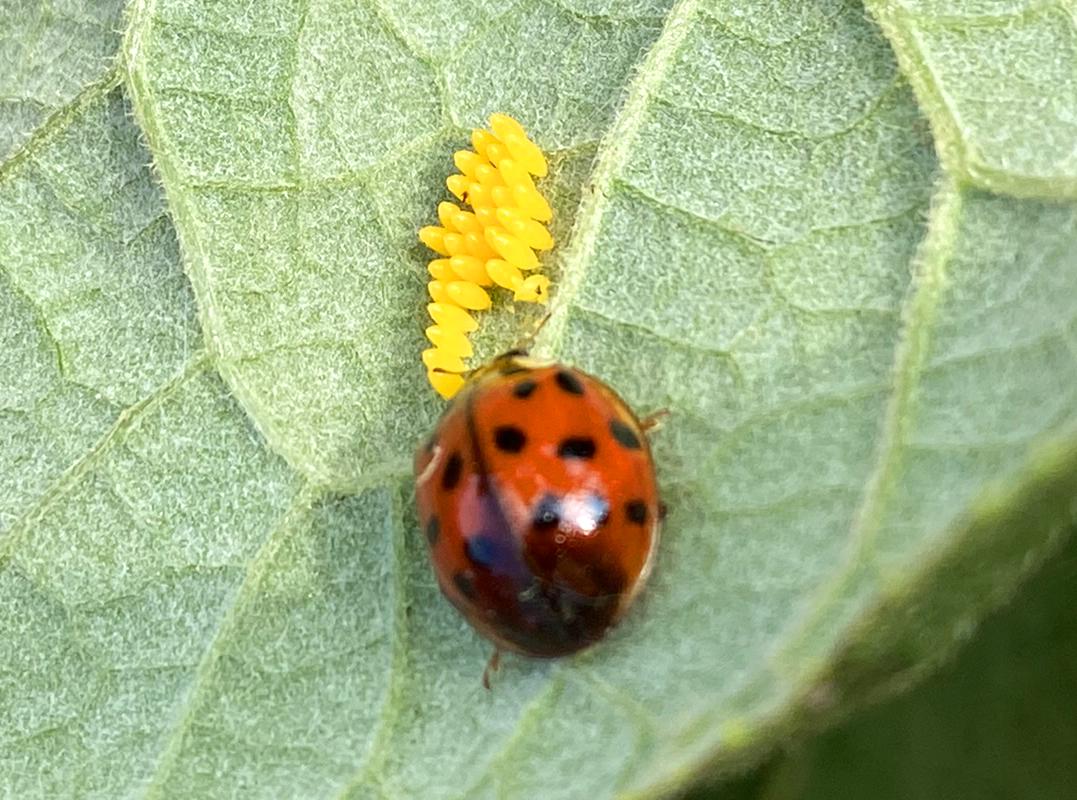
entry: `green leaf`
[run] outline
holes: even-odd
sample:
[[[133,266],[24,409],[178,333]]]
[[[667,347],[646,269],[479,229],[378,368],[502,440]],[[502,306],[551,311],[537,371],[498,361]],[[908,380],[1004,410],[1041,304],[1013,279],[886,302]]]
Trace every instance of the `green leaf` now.
[[[4,442],[51,435],[68,447],[41,470],[26,456],[4,461],[4,481],[22,491],[0,549],[0,789],[17,797],[657,797],[677,790],[705,768],[736,768],[801,727],[844,712],[933,665],[1057,543],[1077,498],[1077,209],[978,193],[938,174],[927,126],[885,42],[855,3],[681,2],[669,10],[638,4],[511,5],[499,13],[448,2],[392,10],[368,5],[136,1],[125,46],[128,90],[165,187],[206,343],[201,353],[171,237],[129,259],[139,231],[161,214],[140,147],[109,80],[83,94],[0,170],[0,270],[13,287],[0,358],[4,386],[29,384]],[[639,409],[671,409],[654,443],[670,513],[654,584],[625,624],[593,651],[554,663],[508,658],[490,693],[479,682],[488,647],[438,595],[411,506],[410,453],[438,411],[419,366],[425,257],[414,231],[431,216],[464,129],[499,107],[519,115],[554,158],[549,190],[557,211],[556,299],[537,346],[609,378]],[[93,355],[78,373],[57,355],[49,292],[86,272],[131,288],[77,294],[107,301],[67,334]],[[65,399],[51,417],[28,412],[40,388],[88,382],[107,404],[90,416]],[[508,345],[530,327],[507,311],[484,321],[484,352]],[[67,228],[73,208],[93,224]]]
[[[159,764],[200,669],[234,601],[235,592],[268,533],[295,500],[297,481],[283,464],[265,451],[216,377],[197,361],[186,373],[122,415],[115,427],[42,497],[25,524],[14,527],[0,543],[0,618],[2,622],[0,689],[1,752],[5,766],[0,783],[5,794],[20,797],[119,797],[137,793]]]
[[[467,44],[430,55],[427,38],[407,32],[457,23],[458,4],[390,14],[368,5],[331,4],[303,13],[297,5],[283,2],[250,15],[229,4],[199,5],[165,2],[137,4],[128,45],[136,109],[153,147],[186,250],[210,349],[221,373],[272,444],[295,468],[322,484],[349,491],[410,470],[410,447],[423,435],[438,406],[421,373],[424,270],[416,234],[444,194],[453,148],[465,141],[463,126],[511,101],[508,92],[530,95],[530,107],[509,103],[528,123],[548,115],[561,91],[575,100],[548,119],[542,142],[564,148],[555,165],[553,200],[568,210],[585,164],[615,107],[619,86],[658,27],[655,18],[634,16],[615,23],[540,6],[497,16],[474,15],[476,33]],[[542,39],[557,53],[535,77],[519,78],[531,70],[535,53],[504,45]],[[567,235],[567,218],[556,232]]]
[[[1030,0],[865,0],[889,38],[934,128],[940,154],[949,171],[981,188],[1026,197],[1077,199],[1077,69],[1077,18],[1070,2],[1034,2]]]
[[[106,61],[114,56],[120,37],[123,0],[93,0],[86,2],[63,0],[53,3],[33,3],[22,0],[0,0],[0,96],[0,162],[12,156],[38,126],[72,100],[84,86],[98,78],[104,70]]]
[[[987,796],[1030,797],[1062,800],[1071,797],[1074,773],[1072,754],[1077,748],[1077,724],[1071,711],[1077,684],[1077,630],[1072,613],[1077,596],[1077,537],[1071,536],[1069,544],[1028,584],[1010,608],[987,620],[958,658],[913,692],[867,710],[820,737],[791,746],[789,751],[755,776],[752,791],[732,796],[730,786],[697,795],[701,798],[757,797],[772,800],[847,797],[903,800],[910,797],[982,798]]]
[[[140,145],[113,77],[105,77],[73,101],[62,113],[51,119],[17,155],[0,166],[0,370],[4,388],[0,400],[0,532],[23,525],[32,508],[48,498],[56,481],[103,441],[124,410],[142,402],[184,369],[199,346],[193,299],[181,271],[174,231],[164,212],[162,200],[145,167],[147,155]]]

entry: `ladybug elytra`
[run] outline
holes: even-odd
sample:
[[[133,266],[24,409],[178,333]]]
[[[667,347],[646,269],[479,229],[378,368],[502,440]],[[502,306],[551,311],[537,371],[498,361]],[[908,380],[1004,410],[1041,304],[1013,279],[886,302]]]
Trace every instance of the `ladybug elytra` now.
[[[576,652],[598,641],[625,613],[649,576],[656,550],[661,510],[651,452],[642,424],[614,391],[589,374],[564,365],[533,360],[516,351],[500,357],[471,376],[440,420],[430,441],[419,450],[415,462],[419,518],[428,542],[431,561],[442,592],[478,631],[500,647],[535,657],[556,657]]]

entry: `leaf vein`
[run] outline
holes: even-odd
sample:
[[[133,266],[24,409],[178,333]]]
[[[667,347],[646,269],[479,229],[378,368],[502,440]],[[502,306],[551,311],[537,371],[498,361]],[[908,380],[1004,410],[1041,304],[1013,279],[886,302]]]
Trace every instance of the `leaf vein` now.
[[[365,759],[356,769],[337,794],[338,800],[344,800],[374,775],[376,782],[380,784],[375,774],[382,765],[391,743],[391,737],[402,709],[403,697],[403,681],[408,649],[408,638],[406,608],[409,598],[405,574],[404,563],[407,557],[405,538],[408,530],[405,521],[404,501],[405,488],[399,485],[393,493],[392,518],[389,528],[392,541],[393,623],[391,635],[389,673],[386,692],[376,723],[376,729]]]
[[[103,434],[89,450],[60,474],[42,494],[36,503],[16,518],[7,535],[0,543],[0,565],[5,564],[29,533],[33,525],[83,477],[95,468],[97,464],[139,419],[143,413],[168,397],[187,381],[200,373],[207,363],[205,352],[193,356],[179,374],[136,403],[122,410],[111,428]]]
[[[928,233],[918,256],[919,268],[907,299],[890,381],[889,398],[884,410],[880,428],[874,466],[868,474],[861,502],[853,516],[849,531],[850,551],[847,562],[837,570],[798,625],[798,632],[788,636],[787,647],[793,647],[810,629],[814,621],[834,603],[837,594],[860,567],[871,561],[875,541],[902,457],[905,436],[910,428],[916,401],[915,393],[925,367],[932,325],[945,288],[945,269],[952,255],[954,227],[958,224],[963,205],[960,191],[950,178],[944,178],[937,190]]]
[[[242,578],[234,590],[228,603],[223,609],[217,627],[196,668],[183,702],[176,710],[171,730],[162,737],[162,744],[156,766],[144,785],[141,797],[145,800],[155,797],[166,797],[164,786],[179,758],[188,733],[196,721],[196,713],[200,706],[203,694],[211,683],[219,659],[246,605],[253,600],[251,596],[296,518],[306,515],[321,492],[309,484],[302,484],[297,489],[274,527],[270,530],[258,550],[248,562]]]

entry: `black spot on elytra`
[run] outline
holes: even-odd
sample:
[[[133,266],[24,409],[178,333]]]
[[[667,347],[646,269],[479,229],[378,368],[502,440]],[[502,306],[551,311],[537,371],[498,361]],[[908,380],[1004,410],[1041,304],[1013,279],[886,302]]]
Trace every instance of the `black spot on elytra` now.
[[[430,518],[425,528],[425,532],[427,540],[431,546],[435,546],[440,534],[440,524],[438,518],[435,516]]]
[[[453,452],[450,456],[447,462],[442,476],[441,485],[443,490],[450,491],[456,487],[460,480],[463,464],[461,456],[458,452]]]
[[[500,549],[497,542],[492,536],[484,534],[478,534],[467,539],[465,543],[465,554],[470,561],[480,567],[491,567],[497,559]]]
[[[532,521],[535,528],[541,530],[548,530],[557,527],[561,520],[561,508],[559,499],[555,495],[547,494],[542,497],[536,505],[532,517]]]
[[[453,575],[453,581],[457,589],[468,599],[473,599],[475,595],[474,584],[472,577],[465,572],[458,572]]]
[[[561,441],[558,447],[557,453],[560,458],[569,459],[590,459],[594,457],[596,450],[596,445],[594,440],[589,437],[570,437]]]
[[[560,388],[568,393],[576,395],[584,395],[584,386],[577,377],[568,371],[561,370],[556,373],[555,380]]]
[[[648,515],[647,506],[645,502],[638,499],[627,502],[625,507],[627,517],[631,522],[642,525],[646,522]]]
[[[622,421],[617,419],[610,420],[610,431],[615,440],[624,447],[630,449],[641,449],[641,441],[631,427]]]
[[[522,450],[526,443],[526,437],[522,430],[514,426],[507,425],[495,427],[494,438],[496,447],[503,452],[512,453],[518,453]]]
[[[529,379],[525,379],[516,384],[512,391],[514,396],[521,399],[525,399],[531,396],[537,387],[537,383],[533,380]]]

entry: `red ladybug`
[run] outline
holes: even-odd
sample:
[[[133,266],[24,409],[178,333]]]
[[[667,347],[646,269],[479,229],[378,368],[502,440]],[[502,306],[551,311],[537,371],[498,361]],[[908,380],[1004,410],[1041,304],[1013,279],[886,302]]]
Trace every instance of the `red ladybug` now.
[[[554,657],[576,652],[598,641],[625,613],[649,576],[657,546],[661,510],[651,452],[642,424],[614,391],[592,376],[561,364],[534,361],[518,351],[505,354],[477,372],[452,402],[415,460],[418,510],[434,570],[443,593],[478,631],[502,648],[537,657]],[[496,668],[497,651],[490,665]]]

